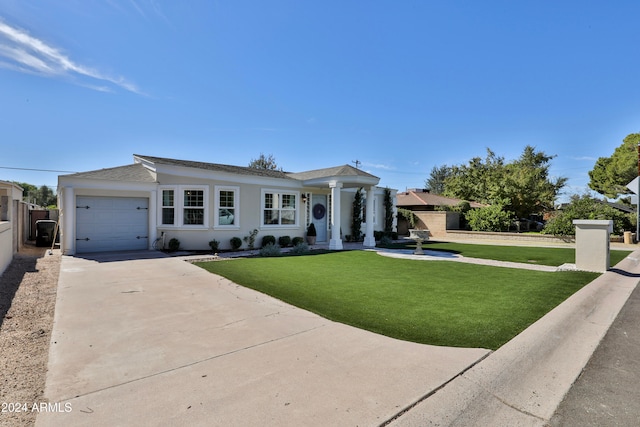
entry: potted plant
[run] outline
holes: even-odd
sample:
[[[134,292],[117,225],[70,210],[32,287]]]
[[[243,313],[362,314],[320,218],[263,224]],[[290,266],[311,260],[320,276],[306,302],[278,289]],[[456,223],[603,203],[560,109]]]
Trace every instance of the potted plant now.
[[[307,240],[308,244],[313,245],[316,243],[316,237],[317,235],[315,226],[312,222],[308,227],[307,232]]]

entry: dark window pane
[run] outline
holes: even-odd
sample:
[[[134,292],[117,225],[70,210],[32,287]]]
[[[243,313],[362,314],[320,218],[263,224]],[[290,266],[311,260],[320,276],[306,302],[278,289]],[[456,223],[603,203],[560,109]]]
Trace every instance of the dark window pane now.
[[[184,209],[184,225],[204,225],[204,209]]]
[[[279,212],[276,210],[264,210],[264,219],[263,223],[264,225],[268,225],[279,224]]]
[[[162,224],[167,225],[173,225],[174,223],[174,208],[163,208],[162,211]]]

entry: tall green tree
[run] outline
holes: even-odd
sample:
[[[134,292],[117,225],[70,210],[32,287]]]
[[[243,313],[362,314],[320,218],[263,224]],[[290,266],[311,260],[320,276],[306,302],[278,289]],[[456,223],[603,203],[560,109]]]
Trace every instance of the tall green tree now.
[[[53,206],[57,204],[57,198],[54,190],[45,185],[38,188],[37,195],[37,204],[44,207]]]
[[[38,190],[38,186],[27,183],[13,182],[16,184],[20,186],[23,190],[23,201],[29,202],[32,203],[36,203],[36,201]]]
[[[474,157],[465,165],[455,165],[451,167],[449,175],[445,181],[445,187],[444,196],[476,201],[482,203],[491,204],[505,199],[502,189],[502,184],[504,180],[505,168],[504,158],[498,156],[491,150],[487,147],[487,156],[483,159],[479,157]]]
[[[450,176],[451,172],[451,168],[445,164],[440,166],[434,166],[431,171],[429,177],[425,181],[425,188],[429,189],[430,192],[434,194],[443,194],[445,191],[445,185],[446,179]]]
[[[260,156],[256,159],[252,159],[248,166],[248,167],[257,169],[268,170],[273,170],[282,171],[283,169],[277,165],[275,158],[271,153],[267,156],[260,152]]]
[[[57,198],[55,190],[45,185],[38,187],[32,184],[15,182],[18,185],[23,188],[23,201],[36,204],[43,207],[55,206],[57,203]]]
[[[611,157],[600,157],[596,162],[595,166],[589,173],[590,181],[588,185],[591,189],[609,198],[615,198],[622,194],[629,194],[630,192],[626,185],[634,179],[638,174],[638,159],[637,148],[640,143],[640,133],[633,133],[625,137],[622,144],[616,148]]]
[[[519,218],[526,217],[532,213],[540,213],[553,210],[555,200],[562,188],[566,185],[567,179],[563,177],[551,178],[549,174],[550,162],[555,156],[548,155],[543,152],[536,152],[534,147],[526,146],[520,158],[506,165],[505,184],[505,189],[510,200],[508,208]]]
[[[528,145],[524,149],[522,154],[517,160],[506,163],[503,157],[498,156],[488,148],[485,159],[477,157],[472,159],[465,165],[451,167],[451,174],[445,182],[445,195],[466,200],[471,200],[487,204],[500,204],[508,211],[518,217],[525,217],[532,213],[540,213],[552,209],[556,198],[566,183],[567,179],[562,177],[552,178],[549,173],[550,161],[556,156],[551,156]]]
[[[391,190],[387,187],[385,187],[384,192],[384,204],[385,212],[384,231],[388,236],[392,232],[393,228],[393,221],[394,217],[393,206],[393,201],[391,195]]]
[[[354,200],[352,206],[352,214],[351,231],[352,239],[355,241],[360,241],[362,237],[362,233],[361,228],[363,220],[362,212],[363,210],[363,201],[362,188],[359,188],[356,192],[354,196]]]

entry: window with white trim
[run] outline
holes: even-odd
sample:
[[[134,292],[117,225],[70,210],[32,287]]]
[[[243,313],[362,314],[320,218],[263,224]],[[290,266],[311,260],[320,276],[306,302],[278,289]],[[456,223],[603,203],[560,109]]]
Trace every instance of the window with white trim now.
[[[239,187],[231,187],[215,186],[215,195],[216,199],[214,217],[214,228],[239,228]]]
[[[183,225],[204,225],[204,190],[187,189],[183,191]]]
[[[162,191],[162,196],[161,205],[162,203],[161,212],[162,217],[160,221],[162,225],[175,225],[175,212],[174,195],[175,191],[172,189],[166,189]]]
[[[159,189],[161,193],[159,221],[162,226],[185,228],[204,228],[208,227],[208,186],[204,185],[177,185],[175,186],[164,186]]]
[[[298,205],[299,193],[295,192],[285,192],[270,190],[262,190],[262,225],[267,227],[271,226],[275,227],[282,226],[296,226],[298,223]]]

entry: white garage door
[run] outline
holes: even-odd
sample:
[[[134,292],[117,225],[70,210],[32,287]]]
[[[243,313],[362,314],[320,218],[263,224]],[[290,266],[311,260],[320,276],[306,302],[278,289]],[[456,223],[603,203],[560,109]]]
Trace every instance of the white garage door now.
[[[112,197],[97,197],[77,196],[76,201],[76,253],[148,249],[148,198]]]

